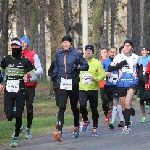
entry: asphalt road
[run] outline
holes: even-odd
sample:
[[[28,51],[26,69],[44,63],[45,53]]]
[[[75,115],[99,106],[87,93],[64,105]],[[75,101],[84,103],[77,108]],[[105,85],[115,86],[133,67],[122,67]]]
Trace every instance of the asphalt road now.
[[[91,136],[92,128],[92,123],[91,123],[87,132],[81,133],[80,132],[80,136],[76,139],[72,137],[72,127],[68,127],[64,128],[63,133],[63,142],[59,143],[54,140],[52,136],[53,135],[53,131],[48,131],[39,135],[33,135],[33,139],[29,140],[19,140],[19,146],[15,148],[10,148],[9,145],[10,143],[1,146],[0,150],[5,150],[9,149],[9,150],[13,149],[18,150],[150,150],[150,114],[147,114],[147,123],[141,124],[143,123],[140,123],[141,116],[142,118],[141,112],[139,108],[139,104],[135,103],[135,107],[136,113],[134,117],[130,117],[133,123],[131,127],[132,133],[131,135],[121,135],[122,129],[117,126],[118,122],[119,124],[119,119],[117,119],[117,122],[113,131],[109,129],[108,125],[104,125],[103,122],[103,115],[100,116],[99,121],[99,126],[98,130],[99,132],[99,136],[97,137],[93,137]]]

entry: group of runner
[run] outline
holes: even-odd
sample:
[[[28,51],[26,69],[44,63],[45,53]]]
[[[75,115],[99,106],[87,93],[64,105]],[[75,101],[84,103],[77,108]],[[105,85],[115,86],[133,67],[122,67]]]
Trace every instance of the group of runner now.
[[[149,99],[143,99],[145,91],[147,91],[149,87],[148,76],[149,72],[147,65],[149,61],[150,57],[148,54],[149,52],[148,48],[144,47],[141,50],[141,56],[136,55],[133,51],[133,43],[130,39],[125,40],[123,44],[119,49],[119,53],[117,55],[117,48],[113,47],[108,50],[107,48],[101,48],[100,52],[101,56],[100,63],[97,59],[93,58],[94,50],[93,45],[85,45],[85,61],[82,55],[83,51],[79,48],[79,53],[72,48],[71,44],[72,40],[71,37],[65,36],[62,40],[62,50],[56,51],[56,60],[53,74],[52,78],[57,80],[59,93],[62,89],[64,93],[58,94],[59,96],[58,101],[60,102],[65,101],[64,105],[63,114],[61,117],[59,117],[60,109],[63,106],[58,105],[59,109],[57,126],[58,125],[58,131],[54,132],[53,138],[62,143],[62,130],[64,119],[60,120],[64,117],[65,106],[69,95],[70,101],[72,97],[68,92],[72,92],[78,94],[74,100],[77,104],[79,98],[78,107],[73,109],[79,109],[82,116],[82,123],[80,120],[80,131],[84,132],[88,130],[89,121],[88,116],[87,105],[87,101],[89,101],[92,113],[93,127],[92,132],[92,136],[98,136],[98,121],[99,115],[97,107],[98,107],[98,89],[100,85],[100,91],[102,103],[102,107],[105,115],[104,123],[109,125],[110,129],[114,129],[116,119],[117,111],[119,114],[120,121],[117,127],[122,127],[122,134],[130,135],[132,131],[131,130],[131,126],[130,115],[134,116],[135,112],[132,101],[134,95],[139,89],[140,105],[143,115],[140,123],[146,123],[146,118],[145,105],[144,101]],[[76,139],[79,135],[79,129],[78,125],[79,119],[79,112],[73,113],[76,124],[74,123],[73,135]],[[76,89],[72,90],[67,88],[73,87],[73,81],[76,78]],[[81,59],[84,63],[80,64]],[[65,99],[63,100],[63,95],[65,95]],[[71,77],[72,70],[74,72]],[[147,75],[147,80],[144,79]],[[70,78],[72,81],[68,82]],[[66,63],[68,65],[65,67]],[[83,64],[85,65],[83,68]],[[70,73],[70,77],[68,76]]]

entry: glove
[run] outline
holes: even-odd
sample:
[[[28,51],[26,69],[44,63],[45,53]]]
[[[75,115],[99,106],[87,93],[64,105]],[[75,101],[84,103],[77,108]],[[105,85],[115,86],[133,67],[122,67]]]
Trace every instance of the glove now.
[[[78,71],[80,70],[80,67],[75,64],[74,64],[72,68],[73,70]]]
[[[122,66],[127,65],[127,61],[125,60],[123,61],[122,61],[118,64],[119,70]]]

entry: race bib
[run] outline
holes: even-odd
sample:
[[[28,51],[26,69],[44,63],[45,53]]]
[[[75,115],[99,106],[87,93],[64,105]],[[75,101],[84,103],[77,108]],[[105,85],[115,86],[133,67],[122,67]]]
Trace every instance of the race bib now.
[[[61,78],[60,87],[60,89],[71,90],[72,90],[72,79],[67,79]]]
[[[116,84],[118,80],[118,75],[116,74],[112,74],[110,75],[112,76],[108,77],[108,81],[113,84]]]
[[[19,90],[19,82],[21,81],[17,80],[7,80],[6,89],[8,92],[16,92],[16,94]]]
[[[92,80],[91,82],[90,77],[93,75],[89,73],[84,73],[80,76],[82,76],[82,84],[92,84]]]
[[[122,72],[125,73],[133,73],[133,66],[131,65],[124,65],[122,68]]]

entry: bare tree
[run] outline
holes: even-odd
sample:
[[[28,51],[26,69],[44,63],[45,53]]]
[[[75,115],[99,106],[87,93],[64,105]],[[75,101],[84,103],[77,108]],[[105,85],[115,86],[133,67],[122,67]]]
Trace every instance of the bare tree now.
[[[140,0],[136,1],[138,0],[131,0],[132,16],[132,40],[134,44],[134,50],[136,53],[136,54],[140,55],[140,51],[141,45],[140,46],[141,38],[141,26],[140,11]]]
[[[62,38],[65,34],[64,19],[62,11],[61,2],[61,0],[53,0],[55,1],[50,1],[50,4],[48,6],[48,15],[50,23],[51,33],[51,37],[52,37],[51,41],[52,45],[51,50],[51,58],[54,59],[54,55],[55,53],[58,49],[62,41],[61,40]]]
[[[1,17],[2,29],[1,35],[0,48],[2,50],[0,55],[3,56],[7,55],[8,53],[8,27],[9,19],[8,21],[9,11],[8,7],[9,3],[9,0],[4,0],[6,1],[2,1],[1,4],[1,15],[2,13]]]
[[[132,15],[131,4],[131,0],[127,0],[127,38],[130,39],[132,38]]]
[[[98,52],[100,44],[100,38],[102,34],[103,30],[103,28],[101,24],[101,19],[103,12],[104,8],[104,4],[105,0],[96,0],[96,1],[93,11],[93,30],[91,40],[91,44],[93,44],[95,48],[95,56],[99,55],[98,54]]]

